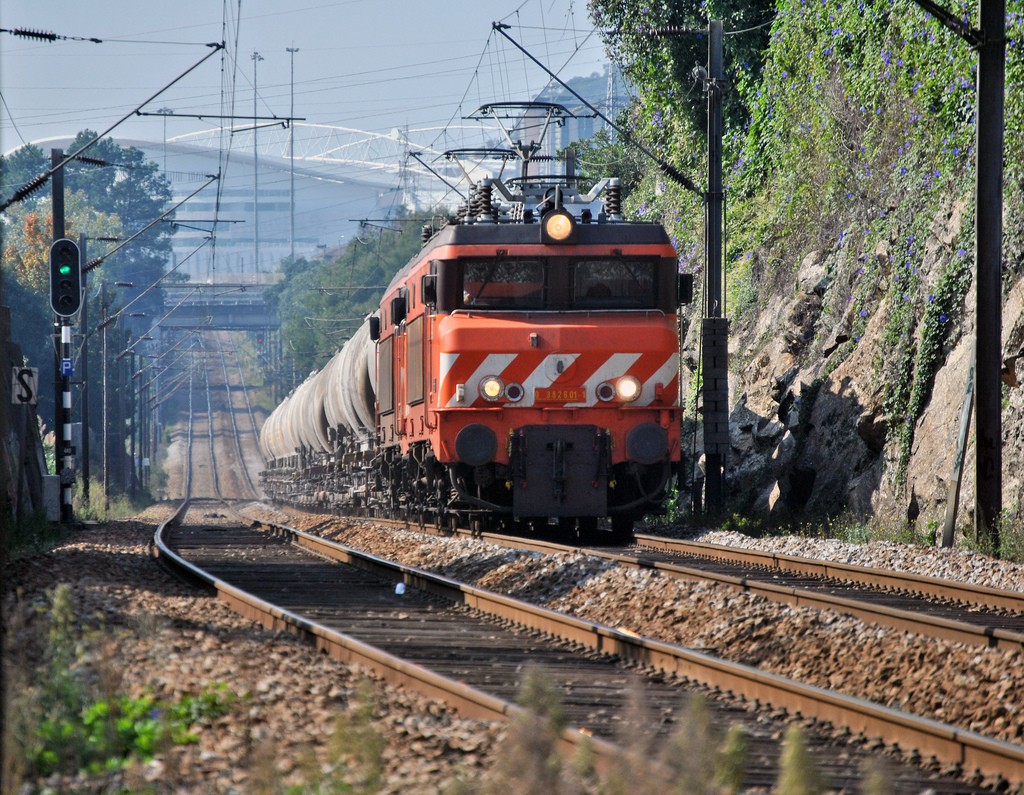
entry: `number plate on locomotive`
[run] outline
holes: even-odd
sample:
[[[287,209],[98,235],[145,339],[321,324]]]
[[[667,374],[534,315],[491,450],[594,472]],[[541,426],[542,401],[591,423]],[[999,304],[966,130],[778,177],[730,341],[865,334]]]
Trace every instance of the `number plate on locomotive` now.
[[[559,388],[537,388],[535,391],[535,402],[581,403],[585,401],[585,387],[561,387]]]

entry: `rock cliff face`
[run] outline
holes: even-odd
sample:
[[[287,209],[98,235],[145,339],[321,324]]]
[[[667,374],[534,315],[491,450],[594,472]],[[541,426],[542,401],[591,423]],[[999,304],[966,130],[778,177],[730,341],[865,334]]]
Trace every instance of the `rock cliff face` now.
[[[935,219],[925,241],[918,241],[916,288],[909,296],[885,287],[886,280],[899,279],[902,263],[893,264],[892,241],[879,241],[866,253],[849,246],[808,253],[791,273],[760,276],[765,283],[760,302],[736,314],[730,329],[731,452],[727,464],[727,493],[731,510],[783,521],[849,513],[892,521],[917,518],[921,526],[941,524],[946,508],[973,345],[975,301],[973,285],[958,299],[959,311],[940,320],[948,324],[922,407],[908,429],[899,427],[908,418],[886,416],[887,395],[891,392],[894,313],[910,309],[921,317],[947,263],[965,253],[954,247],[965,227],[965,203],[957,202]],[[1003,429],[1003,505],[1008,516],[1018,513],[1024,477],[1024,395],[1017,385],[1017,358],[1024,350],[1024,281],[1005,285],[1002,321],[1004,370]],[[958,528],[972,523],[975,484],[973,423],[963,468]],[[921,347],[922,323],[905,335],[911,351]],[[686,343],[695,350],[699,318],[693,318]],[[879,287],[857,282],[866,274],[866,259]],[[913,372],[914,379],[929,382],[925,373]]]

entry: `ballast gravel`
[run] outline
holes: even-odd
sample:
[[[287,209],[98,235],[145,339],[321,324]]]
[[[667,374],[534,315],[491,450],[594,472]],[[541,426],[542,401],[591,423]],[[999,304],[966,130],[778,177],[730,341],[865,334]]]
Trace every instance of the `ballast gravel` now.
[[[75,613],[84,629],[99,629],[105,641],[92,654],[122,693],[174,701],[220,682],[239,697],[227,715],[199,728],[197,744],[176,746],[122,772],[28,782],[26,791],[240,793],[307,787],[333,775],[358,788],[364,771],[350,746],[352,738],[383,737],[380,792],[442,792],[460,780],[478,781],[493,764],[504,732],[500,725],[456,718],[440,703],[390,688],[359,669],[338,663],[283,634],[267,631],[169,575],[148,556],[154,526],[169,514],[169,506],[157,506],[135,520],[84,530],[48,552],[12,563],[4,573],[4,617],[8,630],[5,676],[9,684],[31,681],[43,664],[36,644],[27,642],[56,583],[70,583]],[[311,516],[287,522],[361,549],[555,609],[697,649],[1021,744],[1024,738],[1024,654],[964,646],[868,625],[841,614],[780,605],[713,585],[683,583],[655,572],[630,570],[579,553],[551,555],[511,550],[480,541],[382,529],[367,522]],[[908,571],[1020,590],[1024,568],[968,553],[889,544],[851,545],[802,538],[758,539],[713,532],[697,539]],[[282,521],[284,517],[254,503],[248,511]],[[371,716],[364,725],[352,722],[368,704]]]
[[[545,554],[501,548],[482,540],[446,538],[374,527],[371,523],[337,519],[326,524],[320,516],[314,523],[317,534],[350,546],[573,615],[707,653],[1015,743],[1024,743],[1024,653],[943,641],[865,623],[847,615],[810,608],[795,608],[715,584],[687,583],[656,571],[625,568],[584,554]],[[919,573],[971,581],[981,555],[923,550],[915,565],[917,546],[899,550],[895,544],[873,544],[859,550],[835,541],[804,547],[804,539],[784,539],[775,551],[812,557],[829,552],[834,560],[888,568],[896,566]],[[1021,567],[986,559],[984,585],[1014,589]],[[740,538],[714,533],[715,543],[726,541],[736,545]],[[771,548],[762,538],[760,548]],[[302,524],[293,516],[290,524]]]
[[[688,539],[705,543],[740,547],[778,554],[818,559],[859,566],[891,570],[1019,592],[1024,590],[1024,565],[1004,562],[971,550],[896,543],[889,541],[875,541],[865,544],[856,544],[830,539],[789,536],[754,538],[730,531],[705,531],[686,535]]]
[[[441,703],[385,685],[363,669],[338,662],[283,633],[268,631],[194,587],[179,581],[150,557],[148,549],[157,523],[171,514],[168,508],[155,508],[135,521],[121,521],[77,532],[48,552],[10,563],[3,573],[3,616],[7,632],[4,663],[8,716],[30,714],[24,701],[46,668],[45,618],[57,584],[68,583],[79,637],[80,666],[108,692],[174,704],[225,687],[234,703],[225,715],[192,727],[198,742],[165,747],[152,761],[129,764],[126,770],[102,774],[53,775],[37,780],[24,774],[24,756],[7,731],[4,792],[77,792],[229,793],[342,791],[396,793],[455,791],[456,781],[477,781],[489,765],[504,725],[458,718]],[[379,741],[379,763],[363,761]],[[329,780],[335,788],[315,788]],[[7,788],[15,777],[22,786]]]

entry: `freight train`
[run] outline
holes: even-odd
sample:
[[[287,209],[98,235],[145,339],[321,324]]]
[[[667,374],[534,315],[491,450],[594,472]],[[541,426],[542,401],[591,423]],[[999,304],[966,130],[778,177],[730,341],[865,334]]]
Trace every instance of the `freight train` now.
[[[538,156],[539,142],[521,143],[505,131],[512,148],[470,153],[522,161],[519,177],[475,179],[465,206],[439,230],[425,229],[422,249],[392,279],[378,308],[324,368],[296,388],[267,419],[259,440],[268,465],[261,478],[265,492],[271,499],[366,515],[400,515],[439,526],[543,532],[552,527],[581,539],[619,541],[629,538],[636,518],[660,510],[680,458],[680,396],[678,305],[689,300],[693,283],[679,273],[677,256],[662,225],[624,221],[618,179],[604,179],[582,194],[570,150],[559,175],[530,173],[552,161]],[[546,115],[544,126],[568,112],[555,104],[522,103],[484,106],[494,116],[522,119],[532,113]]]

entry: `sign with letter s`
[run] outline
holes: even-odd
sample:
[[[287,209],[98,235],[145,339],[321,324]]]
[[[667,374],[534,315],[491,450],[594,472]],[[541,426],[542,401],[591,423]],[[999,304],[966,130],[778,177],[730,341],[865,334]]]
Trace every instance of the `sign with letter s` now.
[[[36,405],[38,394],[38,368],[21,367],[15,366],[12,369],[12,403],[16,405]]]

